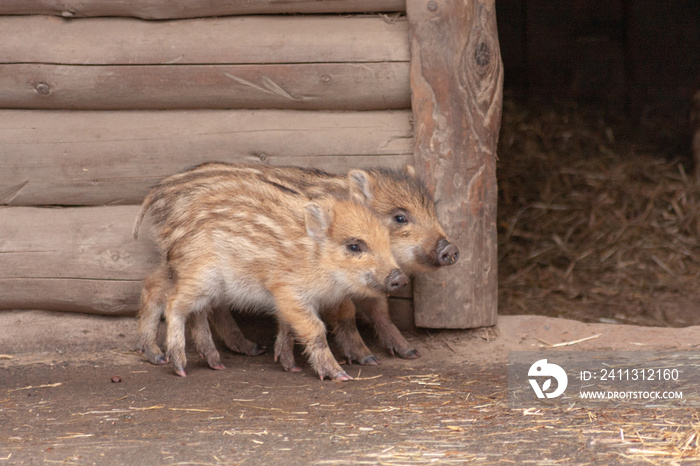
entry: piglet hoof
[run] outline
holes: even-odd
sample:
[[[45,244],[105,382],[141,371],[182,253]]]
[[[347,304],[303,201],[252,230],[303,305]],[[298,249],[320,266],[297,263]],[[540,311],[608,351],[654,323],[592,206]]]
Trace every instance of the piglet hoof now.
[[[399,356],[405,359],[416,359],[421,357],[421,355],[418,351],[417,349],[409,349],[409,350],[402,352],[398,352]]]
[[[363,365],[367,365],[374,366],[381,365],[381,361],[376,357],[373,355],[369,355],[359,361],[359,364]]]
[[[186,373],[184,369],[185,368],[175,368],[175,372],[178,376],[182,377],[186,377]]]
[[[158,365],[166,364],[169,361],[166,355],[165,355],[159,350],[151,350],[147,345],[141,345],[135,349],[135,351],[145,356],[146,358],[151,364]]]
[[[335,381],[339,381],[343,382],[353,380],[353,377],[352,377],[345,372],[340,372],[331,377],[331,379]],[[319,376],[322,381],[325,377],[322,375]]]
[[[295,364],[295,360],[291,352],[283,351],[274,355],[275,362],[280,362],[284,370],[288,372],[301,372],[301,368]]]
[[[254,348],[246,354],[250,356],[257,356],[266,353],[267,349],[267,347],[262,345],[256,344]]]
[[[168,357],[164,355],[158,355],[150,354],[146,353],[147,360],[152,364],[157,365],[163,365],[168,363],[169,361]]]
[[[224,370],[225,368],[225,366],[223,364],[220,363],[216,364],[210,365],[210,368],[214,370]]]

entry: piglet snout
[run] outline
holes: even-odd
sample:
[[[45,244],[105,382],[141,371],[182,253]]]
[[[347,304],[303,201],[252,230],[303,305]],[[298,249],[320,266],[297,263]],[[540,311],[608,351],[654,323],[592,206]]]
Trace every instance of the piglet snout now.
[[[438,264],[441,266],[452,265],[458,260],[459,256],[459,251],[457,247],[446,239],[442,237],[438,242],[436,250],[437,254]]]
[[[398,290],[404,287],[408,284],[409,280],[407,276],[402,272],[398,269],[394,269],[389,275],[386,280],[386,288],[389,292],[393,292]]]

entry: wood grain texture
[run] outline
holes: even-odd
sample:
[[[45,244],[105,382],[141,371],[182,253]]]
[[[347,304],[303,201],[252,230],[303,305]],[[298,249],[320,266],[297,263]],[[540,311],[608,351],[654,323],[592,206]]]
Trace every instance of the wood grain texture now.
[[[378,112],[316,112],[273,110],[249,111],[245,110],[229,111],[210,110],[194,111],[116,111],[110,112],[66,111],[0,110],[0,204],[19,205],[91,205],[140,203],[150,187],[166,176],[202,162],[220,161],[310,166],[340,173],[351,168],[375,165],[403,166],[412,159],[413,145],[410,111]]]
[[[285,65],[157,65],[149,66],[109,65],[91,66],[30,64],[0,64],[0,108],[110,110],[137,109],[259,109],[264,108],[318,110],[377,110],[410,108],[409,62],[379,62],[372,63],[289,64]]]
[[[44,310],[74,312],[103,315],[120,316],[135,316],[138,311],[142,280],[64,279],[45,278],[6,279],[0,278],[0,311],[21,309],[30,310]]]
[[[126,18],[89,18],[72,21],[50,16],[0,16],[0,63],[13,63],[93,65],[146,65],[336,63],[407,62],[409,58],[406,21],[388,22],[378,16],[314,16],[257,16],[214,18],[150,22]]]
[[[116,16],[136,17],[144,19],[163,19],[239,15],[295,13],[341,13],[364,12],[392,12],[405,11],[405,0],[288,0],[222,1],[200,0],[18,0],[3,0],[0,4],[0,15],[57,15],[65,17]]]
[[[437,200],[438,214],[445,226],[449,237],[461,249],[458,263],[432,274],[419,275],[414,281],[415,319],[418,326],[436,328],[471,328],[495,324],[497,312],[496,146],[500,125],[503,74],[497,34],[494,0],[407,0],[407,13],[410,25],[412,102],[415,128],[415,159],[417,167]]]
[[[133,314],[137,307],[141,281],[150,270],[154,269],[159,260],[155,245],[146,238],[136,241],[130,233],[139,206],[116,206],[112,207],[88,207],[60,209],[12,207],[0,208],[0,309],[35,309],[66,310],[112,314]]]

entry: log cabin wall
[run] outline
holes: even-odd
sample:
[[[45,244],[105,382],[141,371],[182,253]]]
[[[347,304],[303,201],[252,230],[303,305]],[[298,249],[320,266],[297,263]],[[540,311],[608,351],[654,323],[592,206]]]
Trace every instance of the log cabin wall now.
[[[286,11],[276,2],[230,2],[212,8],[211,2],[112,2],[95,0],[69,3],[24,0],[3,2],[0,7],[0,63],[0,202],[8,207],[0,209],[0,271],[0,309],[47,309],[126,315],[136,313],[142,279],[159,259],[151,244],[133,239],[129,232],[142,198],[160,178],[198,163],[212,160],[312,166],[338,172],[360,165],[405,165],[412,157],[407,23],[382,14],[352,15],[238,16],[265,13],[347,13],[355,11],[401,11],[402,2],[333,2],[286,2]]]
[[[205,0],[144,0],[136,2],[115,2],[108,0],[6,0],[0,3],[0,253],[0,309],[43,309],[115,315],[135,315],[143,279],[160,259],[154,246],[146,240],[133,241],[131,228],[143,196],[163,177],[207,160],[311,166],[335,172],[366,166],[400,166],[414,162],[409,37],[405,2],[392,0],[213,2]],[[412,318],[411,290],[391,300],[393,312]],[[467,325],[493,325],[496,317],[495,299]],[[495,295],[495,263],[489,265],[488,296]],[[432,0],[426,4],[430,13],[444,6]],[[500,123],[500,96],[497,92],[496,129]],[[495,192],[495,168],[488,190]],[[439,321],[430,326],[443,327],[454,325]],[[479,2],[465,1],[475,12]],[[434,286],[446,292],[444,280]],[[495,253],[495,232],[489,246]]]

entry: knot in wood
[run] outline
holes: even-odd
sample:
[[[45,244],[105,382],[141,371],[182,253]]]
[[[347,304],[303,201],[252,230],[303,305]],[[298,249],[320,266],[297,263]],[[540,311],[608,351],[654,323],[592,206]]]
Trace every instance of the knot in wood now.
[[[486,66],[490,63],[491,57],[491,49],[488,43],[483,41],[478,43],[475,49],[474,54],[474,58],[478,66],[482,67]]]
[[[43,95],[47,95],[49,94],[51,90],[49,85],[45,83],[37,83],[35,87],[35,91],[39,94]]]

